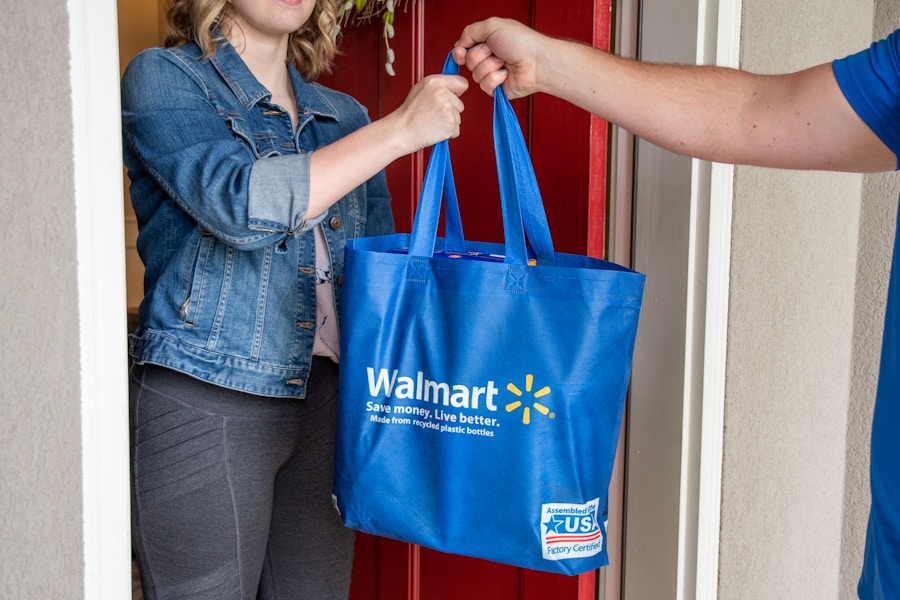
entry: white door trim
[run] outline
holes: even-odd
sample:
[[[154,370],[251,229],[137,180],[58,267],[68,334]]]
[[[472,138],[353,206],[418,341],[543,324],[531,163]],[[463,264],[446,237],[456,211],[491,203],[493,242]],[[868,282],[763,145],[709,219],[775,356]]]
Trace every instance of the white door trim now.
[[[703,332],[702,356],[687,355],[685,393],[692,394],[691,373],[698,373],[691,365],[693,360],[701,361],[700,403],[686,401],[686,407],[699,407],[699,431],[690,426],[697,420],[685,417],[682,472],[686,478],[682,482],[682,526],[695,521],[696,530],[682,535],[682,541],[695,540],[695,548],[683,543],[679,547],[678,599],[716,600],[718,596],[718,570],[722,475],[727,335],[734,166],[716,163],[706,165],[694,159],[691,166],[694,173],[694,209],[707,197],[706,220],[695,221],[697,228],[692,248],[706,248],[705,276],[697,278],[689,274],[691,282],[696,282],[703,299],[694,299],[696,310],[687,312],[705,320],[701,327],[686,326],[686,332]],[[700,0],[697,63],[739,68],[742,0]],[[701,254],[688,263],[700,267],[705,263]],[[692,457],[687,448],[699,446],[698,456]],[[684,501],[690,497],[697,506],[685,506]],[[715,40],[705,45],[704,39]]]
[[[642,347],[636,348],[633,393],[627,447],[624,599],[646,595],[689,600],[717,600],[721,496],[731,228],[734,167],[675,157],[641,141],[635,162],[634,233],[635,265],[648,273]],[[637,54],[646,60],[679,61],[734,67],[739,65],[742,0],[657,0],[641,2],[641,39]]]
[[[118,600],[131,597],[129,467],[127,389],[125,261],[124,256],[122,165],[117,23],[116,0],[68,0],[70,40],[76,227],[78,263],[78,299],[81,370],[84,564],[84,598],[95,600]]]
[[[728,310],[731,249],[732,208],[734,185],[734,165],[713,163],[710,174],[708,244],[706,275],[706,299],[700,443],[700,457],[698,491],[696,573],[684,575],[695,578],[695,599],[700,600],[716,600],[718,588],[718,568],[721,503]],[[718,0],[716,30],[715,65],[739,68],[740,55],[742,0]]]

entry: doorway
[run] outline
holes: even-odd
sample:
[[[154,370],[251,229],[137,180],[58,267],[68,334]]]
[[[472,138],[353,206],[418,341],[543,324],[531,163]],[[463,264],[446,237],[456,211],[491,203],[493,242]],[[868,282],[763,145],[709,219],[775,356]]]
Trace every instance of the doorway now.
[[[384,74],[381,42],[377,25],[350,27],[345,36],[345,54],[339,58],[338,74],[323,83],[350,92],[368,106],[373,119],[399,105],[411,85],[426,72],[438,70],[450,45],[466,23],[498,11],[555,34],[604,45],[610,42],[611,2],[600,0],[560,9],[558,4],[544,0],[506,0],[487,9],[477,1],[461,9],[458,4],[452,6],[424,1],[412,4],[413,9],[399,15],[394,28],[400,32],[393,43],[397,76],[390,79]],[[558,251],[603,256],[605,243],[607,124],[555,99],[541,97],[515,103],[532,149],[536,170],[550,200],[546,206]],[[403,593],[408,597],[435,597],[428,587],[435,578],[428,573],[475,571],[498,583],[498,593],[578,599],[594,598],[598,589],[596,572],[575,581],[454,557],[404,545],[393,549],[390,541],[360,538],[354,582],[354,598],[366,598],[375,591],[380,574],[399,567],[402,581],[414,582]],[[162,45],[165,0],[119,0],[120,65],[122,69],[143,48]],[[411,224],[424,158],[420,155],[399,160],[388,169],[398,230],[407,231]],[[502,228],[499,206],[481,209],[476,200],[497,185],[495,177],[486,172],[481,179],[459,178],[462,211],[480,209],[480,217],[467,230],[471,238],[497,242]],[[490,104],[472,92],[468,101],[468,155],[480,152],[484,157],[467,157],[474,163],[491,163]],[[128,312],[133,316],[141,299],[142,266],[136,252],[137,225],[125,188],[125,217]],[[463,161],[461,172],[478,173],[478,169],[466,167],[465,158],[456,158]],[[615,585],[619,575],[604,578],[607,585]],[[615,558],[621,553],[614,546],[610,551]],[[611,522],[610,533],[622,530]],[[457,588],[467,582],[458,579]],[[612,503],[621,506],[621,497]],[[458,588],[454,594],[468,593]],[[621,495],[621,484],[614,493]]]
[[[727,292],[727,276],[713,271],[727,261],[727,242],[722,242],[723,232],[727,232],[730,214],[711,215],[701,211],[700,217],[708,219],[706,227],[680,234],[697,236],[689,243],[683,237],[672,242],[694,253],[697,240],[708,240],[713,226],[719,231],[719,247],[700,245],[706,256],[709,277],[700,302],[696,294],[689,297],[679,318],[688,320],[681,333],[676,332],[666,341],[680,358],[674,387],[680,408],[665,435],[678,437],[676,478],[664,480],[666,488],[661,491],[643,460],[654,451],[647,431],[632,430],[628,437],[645,436],[639,446],[632,444],[620,452],[628,461],[630,499],[624,505],[629,522],[639,523],[642,514],[652,514],[657,507],[629,501],[641,498],[667,498],[665,505],[678,507],[666,528],[664,544],[667,564],[675,563],[662,577],[655,573],[653,557],[644,551],[659,531],[626,525],[626,585],[622,591],[607,595],[608,599],[637,596],[643,579],[659,580],[656,598],[715,598],[715,569],[705,574],[707,581],[702,585],[699,564],[715,564],[718,502],[715,495],[722,465],[716,466],[716,430],[718,417],[713,413],[720,394],[714,371],[724,372],[724,351],[713,357],[710,343],[718,343],[723,349],[725,341],[710,334],[714,330],[724,331],[723,290]],[[708,60],[711,51],[719,64],[731,64],[718,59],[736,48],[739,40],[740,0],[725,0],[708,4],[693,0],[678,2],[679,19],[693,23],[687,61]],[[128,64],[125,56],[137,46],[159,45],[161,38],[163,11],[159,0],[146,0],[142,3],[120,0],[120,21],[141,26],[123,36],[121,66]],[[713,193],[727,197],[729,174],[687,161],[674,166],[681,176],[688,173],[687,193],[690,199],[679,207],[696,225],[698,201],[702,206],[730,206],[730,201],[709,203],[709,194],[717,180],[721,185]],[[635,184],[637,209],[652,215],[654,202],[664,204],[669,200],[651,192],[669,188],[651,178]],[[701,258],[694,254],[671,269],[658,264],[638,264],[651,278],[659,270],[674,281],[687,280]],[[658,365],[670,365],[672,354],[661,346],[636,357],[635,377],[656,372]],[[662,0],[641,2],[640,24],[665,23],[673,8]],[[128,248],[128,308],[136,307],[133,281],[140,281],[139,266],[132,265],[135,256]],[[669,39],[676,28],[668,27],[669,33],[655,37],[655,51],[664,58],[677,41]],[[635,233],[636,243],[624,243],[621,248],[636,248],[655,225],[647,220]],[[700,353],[684,355],[689,330],[693,340],[704,336],[707,346],[692,348]],[[653,149],[639,149],[641,165],[646,165],[649,173]],[[129,237],[125,244],[133,244],[133,217],[126,216],[124,226]],[[712,33],[719,32],[718,49],[702,44]],[[702,475],[699,468],[701,455],[713,461]],[[637,6],[637,0],[621,0],[616,6]],[[702,439],[698,423],[702,421],[704,435],[712,431],[712,439]],[[637,402],[655,402],[653,392]],[[638,449],[644,453],[642,460],[634,460]],[[622,262],[618,249],[612,258]],[[699,511],[701,504],[715,511]],[[700,557],[707,557],[711,562],[702,563]],[[408,198],[415,197],[411,186]]]

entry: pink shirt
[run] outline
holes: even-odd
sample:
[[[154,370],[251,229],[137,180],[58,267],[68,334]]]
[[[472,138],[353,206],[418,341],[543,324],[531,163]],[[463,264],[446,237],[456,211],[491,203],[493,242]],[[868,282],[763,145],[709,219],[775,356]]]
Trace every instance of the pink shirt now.
[[[317,307],[316,334],[313,349],[313,355],[330,358],[335,362],[339,362],[340,350],[339,337],[333,290],[331,261],[320,225],[314,229],[315,237],[316,271],[316,299]]]

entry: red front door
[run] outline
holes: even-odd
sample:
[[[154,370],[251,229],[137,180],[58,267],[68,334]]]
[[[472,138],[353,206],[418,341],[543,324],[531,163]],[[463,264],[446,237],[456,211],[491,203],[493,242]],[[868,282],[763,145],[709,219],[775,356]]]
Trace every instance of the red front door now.
[[[345,28],[335,72],[321,82],[357,97],[374,120],[400,106],[413,84],[426,74],[439,72],[446,56],[466,24],[494,15],[513,18],[551,35],[578,40],[609,48],[611,0],[560,2],[556,0],[459,0],[452,2],[418,0],[397,11],[391,48],[395,51],[394,78],[385,74],[385,48],[378,22]],[[606,198],[607,124],[560,100],[541,95],[512,102],[528,141],[556,251],[597,256],[603,255]],[[447,554],[383,538],[358,533],[351,593],[351,600],[590,600],[596,596],[596,573],[566,577]],[[502,223],[492,137],[492,101],[473,85],[463,99],[466,105],[460,137],[449,144],[466,239],[502,242]],[[394,162],[387,170],[398,232],[410,232],[427,154],[420,153]]]

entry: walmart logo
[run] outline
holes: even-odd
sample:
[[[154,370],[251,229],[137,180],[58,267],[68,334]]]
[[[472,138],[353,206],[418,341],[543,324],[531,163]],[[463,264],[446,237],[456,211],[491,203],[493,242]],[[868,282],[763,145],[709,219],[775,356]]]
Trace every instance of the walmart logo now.
[[[550,394],[552,389],[548,386],[544,386],[533,393],[532,397],[535,400],[531,406],[523,406],[523,401],[519,400],[514,401],[505,405],[506,412],[511,413],[522,407],[522,423],[526,425],[531,424],[531,409],[532,407],[537,411],[551,419],[555,418],[555,413],[551,412],[549,408],[537,400]],[[534,378],[532,374],[527,374],[525,382],[525,393],[520,389],[513,383],[508,383],[506,389],[517,397],[521,398],[527,393],[532,393],[534,382]]]

